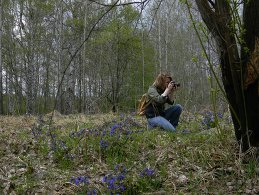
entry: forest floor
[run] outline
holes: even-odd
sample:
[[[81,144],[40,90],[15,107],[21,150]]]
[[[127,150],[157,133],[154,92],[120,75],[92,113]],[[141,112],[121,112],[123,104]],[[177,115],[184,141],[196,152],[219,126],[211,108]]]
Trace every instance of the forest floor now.
[[[0,116],[0,194],[259,194],[258,164],[253,156],[253,148],[245,164],[236,143],[232,124],[227,114],[215,116],[213,113],[193,114],[184,111],[176,134],[158,129],[147,129],[144,118],[134,115],[127,114],[79,115],[69,115],[65,116],[55,112],[52,123],[48,122],[50,115],[40,117],[26,116]]]

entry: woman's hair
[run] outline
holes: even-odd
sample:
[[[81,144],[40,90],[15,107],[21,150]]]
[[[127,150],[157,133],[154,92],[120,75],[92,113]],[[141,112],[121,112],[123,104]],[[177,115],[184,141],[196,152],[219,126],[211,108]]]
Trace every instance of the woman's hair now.
[[[160,90],[165,90],[166,86],[165,85],[165,81],[168,77],[170,80],[171,81],[172,81],[172,77],[167,73],[163,74],[165,73],[160,73],[156,78],[153,84],[155,86],[158,88],[162,89]]]

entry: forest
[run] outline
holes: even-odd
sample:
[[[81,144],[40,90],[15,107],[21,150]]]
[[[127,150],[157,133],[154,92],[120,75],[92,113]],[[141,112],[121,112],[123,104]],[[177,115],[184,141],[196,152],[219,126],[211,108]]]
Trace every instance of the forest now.
[[[177,1],[154,2],[154,4],[140,4],[111,7],[89,1],[2,1],[2,11],[1,60],[1,95],[2,93],[0,112],[4,114],[36,114],[47,113],[56,108],[61,114],[84,113],[88,114],[101,112],[134,110],[138,99],[152,82],[156,75],[162,71],[170,71],[178,81],[182,83],[182,88],[179,99],[187,108],[199,110],[208,106],[210,86],[208,79],[211,75],[205,60],[202,56],[202,50],[197,37],[194,32],[185,6]],[[201,108],[196,108],[195,104],[201,104]],[[201,20],[196,12],[196,20]],[[211,55],[215,56],[211,48]],[[143,5],[147,7],[144,11]]]
[[[0,194],[172,194],[222,194],[259,194],[259,149],[259,75],[259,14],[259,0],[85,0],[0,0],[0,140]],[[140,98],[161,72],[171,74],[174,81],[181,84],[175,96],[175,103],[182,105],[183,111],[176,133],[168,132],[157,128],[149,130],[145,117],[136,114]]]

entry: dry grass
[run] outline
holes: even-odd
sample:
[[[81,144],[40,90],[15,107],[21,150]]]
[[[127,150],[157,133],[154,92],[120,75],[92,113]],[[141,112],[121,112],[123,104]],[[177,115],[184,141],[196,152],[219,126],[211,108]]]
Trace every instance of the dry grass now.
[[[191,134],[173,134],[158,130],[149,131],[145,129],[143,133],[137,135],[125,145],[120,145],[127,154],[122,154],[123,162],[129,171],[129,177],[127,181],[127,188],[137,189],[144,194],[255,194],[259,193],[259,181],[257,177],[257,164],[252,159],[246,164],[242,165],[231,126],[221,123],[221,132],[214,128],[204,131],[198,129],[198,117],[190,116],[187,121],[183,121],[179,129],[187,127],[191,130]],[[99,149],[90,148],[90,139],[88,133],[71,150],[79,156],[70,164],[61,164],[50,150],[46,150],[32,134],[31,129],[37,127],[48,127],[48,119],[50,115],[46,115],[42,119],[47,122],[43,124],[35,117],[20,116],[0,117],[0,136],[1,140],[0,145],[0,194],[74,194],[95,189],[101,194],[107,194],[108,192],[102,180],[103,176],[114,173],[113,166],[120,157],[113,154],[100,153]],[[101,115],[72,115],[64,116],[55,112],[51,126],[66,135],[71,131],[78,130],[82,128],[110,127],[115,117],[118,122],[118,116],[113,114]],[[156,170],[155,178],[144,180],[139,179],[139,172],[144,167],[151,167]],[[87,175],[90,179],[91,188],[86,185],[77,185],[69,180],[72,176]],[[145,120],[138,117],[133,117],[138,124],[145,127]],[[86,160],[85,153],[91,153]],[[158,186],[149,183],[158,182]]]

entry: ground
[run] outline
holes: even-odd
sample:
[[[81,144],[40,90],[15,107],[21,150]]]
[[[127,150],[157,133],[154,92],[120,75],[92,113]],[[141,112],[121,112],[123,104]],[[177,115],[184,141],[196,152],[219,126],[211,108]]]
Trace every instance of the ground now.
[[[69,115],[65,116],[55,112],[51,121],[52,114],[40,117],[32,116],[0,116],[0,194],[259,194],[258,166],[254,157],[243,163],[235,139],[231,122],[227,114],[217,116],[211,113],[199,114],[183,113],[177,133],[166,132],[159,129],[146,129],[145,118],[130,114]]]

